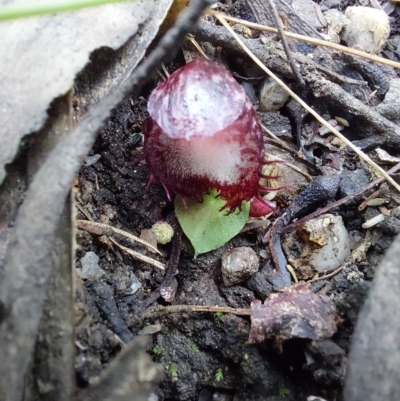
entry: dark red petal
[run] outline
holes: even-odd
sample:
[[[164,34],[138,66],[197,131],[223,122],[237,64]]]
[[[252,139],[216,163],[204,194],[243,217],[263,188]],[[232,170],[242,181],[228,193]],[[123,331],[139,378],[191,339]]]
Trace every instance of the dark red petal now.
[[[251,199],[250,204],[250,216],[253,217],[261,217],[276,211],[276,207],[275,204],[267,200],[266,200],[258,195],[255,196],[255,197]]]

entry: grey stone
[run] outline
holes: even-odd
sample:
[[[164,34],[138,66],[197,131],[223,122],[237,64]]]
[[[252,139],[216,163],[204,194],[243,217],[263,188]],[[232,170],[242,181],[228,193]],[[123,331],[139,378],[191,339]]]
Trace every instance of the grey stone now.
[[[339,196],[344,197],[353,194],[370,183],[370,175],[366,170],[362,169],[358,169],[354,171],[344,170],[341,176],[341,182],[339,188]]]
[[[234,248],[224,253],[222,257],[222,273],[224,285],[228,287],[239,283],[247,279],[251,275],[258,271],[259,265],[259,258],[253,249],[246,247],[237,247],[239,248]]]
[[[273,286],[267,280],[264,274],[260,272],[257,272],[251,276],[247,283],[248,288],[256,292],[257,296],[263,300],[265,300],[273,291]]]
[[[274,80],[270,78],[266,78],[266,79],[262,84],[260,90],[259,103],[259,110],[266,112],[278,111],[285,104],[289,97],[289,94]]]
[[[98,263],[100,258],[92,251],[88,251],[80,260],[82,268],[80,269],[76,269],[78,276],[84,279],[93,279],[100,278],[104,273],[100,267]]]
[[[130,277],[132,281],[130,288],[131,291],[130,294],[131,295],[136,293],[138,289],[139,289],[143,286],[142,285],[139,279],[132,273]]]

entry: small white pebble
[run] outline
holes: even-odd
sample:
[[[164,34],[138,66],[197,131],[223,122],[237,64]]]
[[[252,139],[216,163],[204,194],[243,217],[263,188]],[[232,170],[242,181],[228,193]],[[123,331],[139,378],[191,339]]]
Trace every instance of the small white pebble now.
[[[96,155],[88,156],[86,157],[85,162],[84,161],[85,166],[90,166],[95,164],[101,157],[101,155],[99,154],[94,154]]]
[[[104,275],[103,270],[99,266],[98,261],[99,263],[99,257],[92,251],[84,253],[86,254],[80,259],[82,268],[80,269],[77,268],[76,271],[78,276],[84,279],[97,279]]]
[[[362,223],[362,228],[365,229],[372,227],[381,222],[385,219],[385,216],[382,214],[380,214],[370,219],[363,224]]]

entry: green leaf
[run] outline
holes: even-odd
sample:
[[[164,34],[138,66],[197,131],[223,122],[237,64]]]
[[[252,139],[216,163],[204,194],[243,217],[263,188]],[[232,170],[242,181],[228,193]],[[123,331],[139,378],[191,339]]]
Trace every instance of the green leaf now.
[[[216,249],[222,246],[239,233],[246,223],[249,216],[249,202],[242,202],[242,212],[236,211],[230,214],[225,210],[220,212],[219,209],[225,205],[226,201],[216,197],[217,193],[214,189],[210,194],[203,196],[203,203],[197,203],[185,198],[186,208],[181,197],[176,197],[175,202],[175,209],[177,218],[184,232],[191,242],[195,251],[195,258],[200,254]]]
[[[20,3],[16,5],[12,4],[12,3],[4,5],[0,8],[0,21],[5,21],[13,19],[44,15],[44,14],[73,11],[83,8],[96,6],[100,6],[105,4],[125,2],[127,0],[50,0],[46,2],[34,3],[28,0],[24,3]]]

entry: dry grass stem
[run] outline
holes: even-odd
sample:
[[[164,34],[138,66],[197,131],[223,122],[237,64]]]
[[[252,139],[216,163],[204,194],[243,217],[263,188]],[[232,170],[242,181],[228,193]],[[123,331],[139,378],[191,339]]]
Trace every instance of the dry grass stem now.
[[[165,265],[160,262],[156,260],[141,254],[135,251],[131,250],[131,249],[120,244],[112,238],[109,240],[121,249],[136,259],[149,264],[161,270],[165,270]]]
[[[285,52],[290,65],[297,80],[300,85],[304,86],[304,81],[301,75],[299,68],[294,59],[286,37],[283,24],[281,19],[276,8],[274,0],[268,0],[270,9],[272,11],[272,15],[275,22],[278,34],[280,36],[281,42]]]
[[[199,53],[200,55],[206,59],[210,59],[209,58],[205,53],[199,44],[192,35],[188,35],[187,38],[189,40]]]
[[[322,275],[324,276],[317,277],[307,281],[307,283],[310,283],[315,282],[321,280],[330,278],[336,275],[341,271],[350,265],[350,264],[348,261],[340,266],[335,270],[332,272],[328,274]]]
[[[102,231],[100,235],[104,234],[109,236],[113,234],[113,233],[127,238],[134,242],[138,242],[161,255],[162,257],[162,253],[155,247],[149,243],[134,235],[130,233],[106,224],[96,222],[92,221],[80,220],[76,220],[77,228],[93,233],[96,233],[96,231],[101,230]]]
[[[239,36],[232,29],[225,19],[223,15],[219,13],[214,13],[216,17],[221,23],[231,34],[237,41],[238,43],[249,56],[259,67],[265,71],[268,76],[272,78],[280,85],[297,101],[324,126],[330,130],[333,134],[341,140],[348,146],[362,159],[372,167],[379,173],[394,187],[400,192],[400,186],[379,166],[374,162],[363,152],[325,120],[301,99],[280,79],[259,60],[247,47],[241,40]]]
[[[275,157],[276,160],[282,161],[282,163],[290,168],[295,171],[307,178],[307,179],[312,180],[313,178],[313,177],[304,171],[303,171],[297,167],[293,164],[285,160],[278,157]]]
[[[269,129],[262,124],[260,124],[264,131],[277,143],[288,152],[293,153],[292,149],[289,148],[284,141],[283,141],[269,130]],[[278,157],[274,156],[275,159],[281,161],[281,162],[304,176],[308,179],[312,180],[312,176],[305,172],[300,169],[291,163],[287,162],[287,161]]]
[[[260,123],[260,124],[262,128],[275,142],[279,144],[286,149],[287,148],[287,144],[273,133],[265,126],[264,125]]]
[[[161,66],[163,71],[167,78],[168,79],[170,75],[164,63],[162,63]]]
[[[374,55],[361,51],[341,45],[330,42],[320,39],[314,38],[307,36],[285,31],[285,35],[290,38],[303,41],[314,45],[318,45],[335,49],[341,51],[345,53],[356,55],[379,63],[384,64],[400,69],[400,63]],[[213,15],[219,19],[220,18],[233,22],[255,29],[276,34],[279,34],[277,29],[271,27],[249,22],[244,20],[228,16],[219,12],[209,9],[204,13],[208,14]]]
[[[297,277],[296,273],[292,266],[289,264],[287,264],[286,267],[290,273],[295,283],[298,283],[299,281]]]

